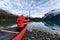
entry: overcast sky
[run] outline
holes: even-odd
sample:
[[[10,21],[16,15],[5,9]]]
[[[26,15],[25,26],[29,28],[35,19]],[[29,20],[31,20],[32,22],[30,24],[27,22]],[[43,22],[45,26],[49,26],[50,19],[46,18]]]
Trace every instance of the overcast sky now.
[[[29,13],[29,9],[30,11],[30,15],[33,17],[40,17],[44,16],[44,14],[52,10],[53,9],[59,9],[60,7],[60,0],[0,0],[0,8],[5,9],[3,10],[8,10],[14,14],[19,14],[17,15],[21,14],[28,15]]]

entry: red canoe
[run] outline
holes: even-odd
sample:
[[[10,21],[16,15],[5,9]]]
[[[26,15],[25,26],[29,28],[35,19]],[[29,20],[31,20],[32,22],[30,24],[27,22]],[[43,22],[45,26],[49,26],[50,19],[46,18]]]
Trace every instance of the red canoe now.
[[[21,40],[26,32],[27,28],[25,27],[22,31],[13,38],[11,39],[14,40]]]

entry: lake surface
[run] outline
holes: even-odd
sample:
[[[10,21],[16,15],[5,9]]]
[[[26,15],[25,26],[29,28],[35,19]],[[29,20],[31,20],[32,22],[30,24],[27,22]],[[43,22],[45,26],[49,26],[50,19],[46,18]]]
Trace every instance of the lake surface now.
[[[60,22],[56,21],[41,21],[39,22],[30,22],[26,24],[28,24],[27,27],[28,32],[29,31],[33,31],[35,29],[39,31],[44,31],[48,32],[53,33],[53,30],[55,32],[56,31],[60,33]],[[7,28],[13,26],[15,27],[16,25],[16,21],[14,20],[10,20],[6,21],[0,21],[0,29],[6,29]],[[2,28],[2,27],[3,27],[4,28]]]
[[[30,31],[30,32],[35,30],[48,32],[52,34],[56,33],[60,35],[60,22],[56,21],[41,21],[39,22],[31,22],[27,23],[28,25],[27,26],[27,30]],[[14,20],[10,20],[6,21],[0,21],[0,30],[3,29],[7,30],[6,29],[8,30],[8,28],[11,28],[9,30],[11,30],[16,31],[16,26],[17,28],[16,21]],[[9,40],[17,34],[12,34],[4,32],[0,32],[0,40]],[[7,38],[8,37],[10,38]]]

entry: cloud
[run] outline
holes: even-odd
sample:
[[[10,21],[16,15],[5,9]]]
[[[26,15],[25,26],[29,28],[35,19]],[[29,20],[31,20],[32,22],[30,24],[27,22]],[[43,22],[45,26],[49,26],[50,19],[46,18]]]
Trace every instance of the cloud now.
[[[21,6],[21,4],[20,3],[16,3],[17,6]]]
[[[54,9],[59,9],[60,7],[60,0],[0,0],[0,8],[7,10],[9,10],[11,12],[12,10],[13,14],[14,14],[14,13],[18,15],[22,13],[25,15],[28,15],[30,9],[31,11],[31,16],[33,17],[41,17],[46,13]],[[33,15],[34,15],[35,16],[33,16]]]

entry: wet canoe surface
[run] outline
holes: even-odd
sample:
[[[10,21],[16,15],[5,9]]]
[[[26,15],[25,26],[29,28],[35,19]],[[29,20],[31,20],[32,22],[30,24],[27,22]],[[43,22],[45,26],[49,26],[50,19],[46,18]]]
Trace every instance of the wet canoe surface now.
[[[0,40],[10,40],[17,34],[7,34],[2,36],[1,35]]]
[[[3,31],[2,33],[0,30],[0,40],[12,40],[13,37],[14,40],[17,39],[18,36],[18,39],[22,39],[22,38],[24,35],[26,31],[26,28],[22,29],[22,31],[18,31],[17,29],[19,29],[15,27],[15,28],[3,29],[7,31],[7,30],[12,32],[12,33],[8,32],[8,33]],[[13,33],[14,32],[19,32],[17,33]],[[17,36],[17,37],[16,38],[16,36]]]
[[[18,34],[6,33],[8,32],[1,32],[0,30],[0,40],[10,40],[15,36]],[[12,28],[8,29],[3,29],[6,30],[13,31],[17,31],[17,28]]]

